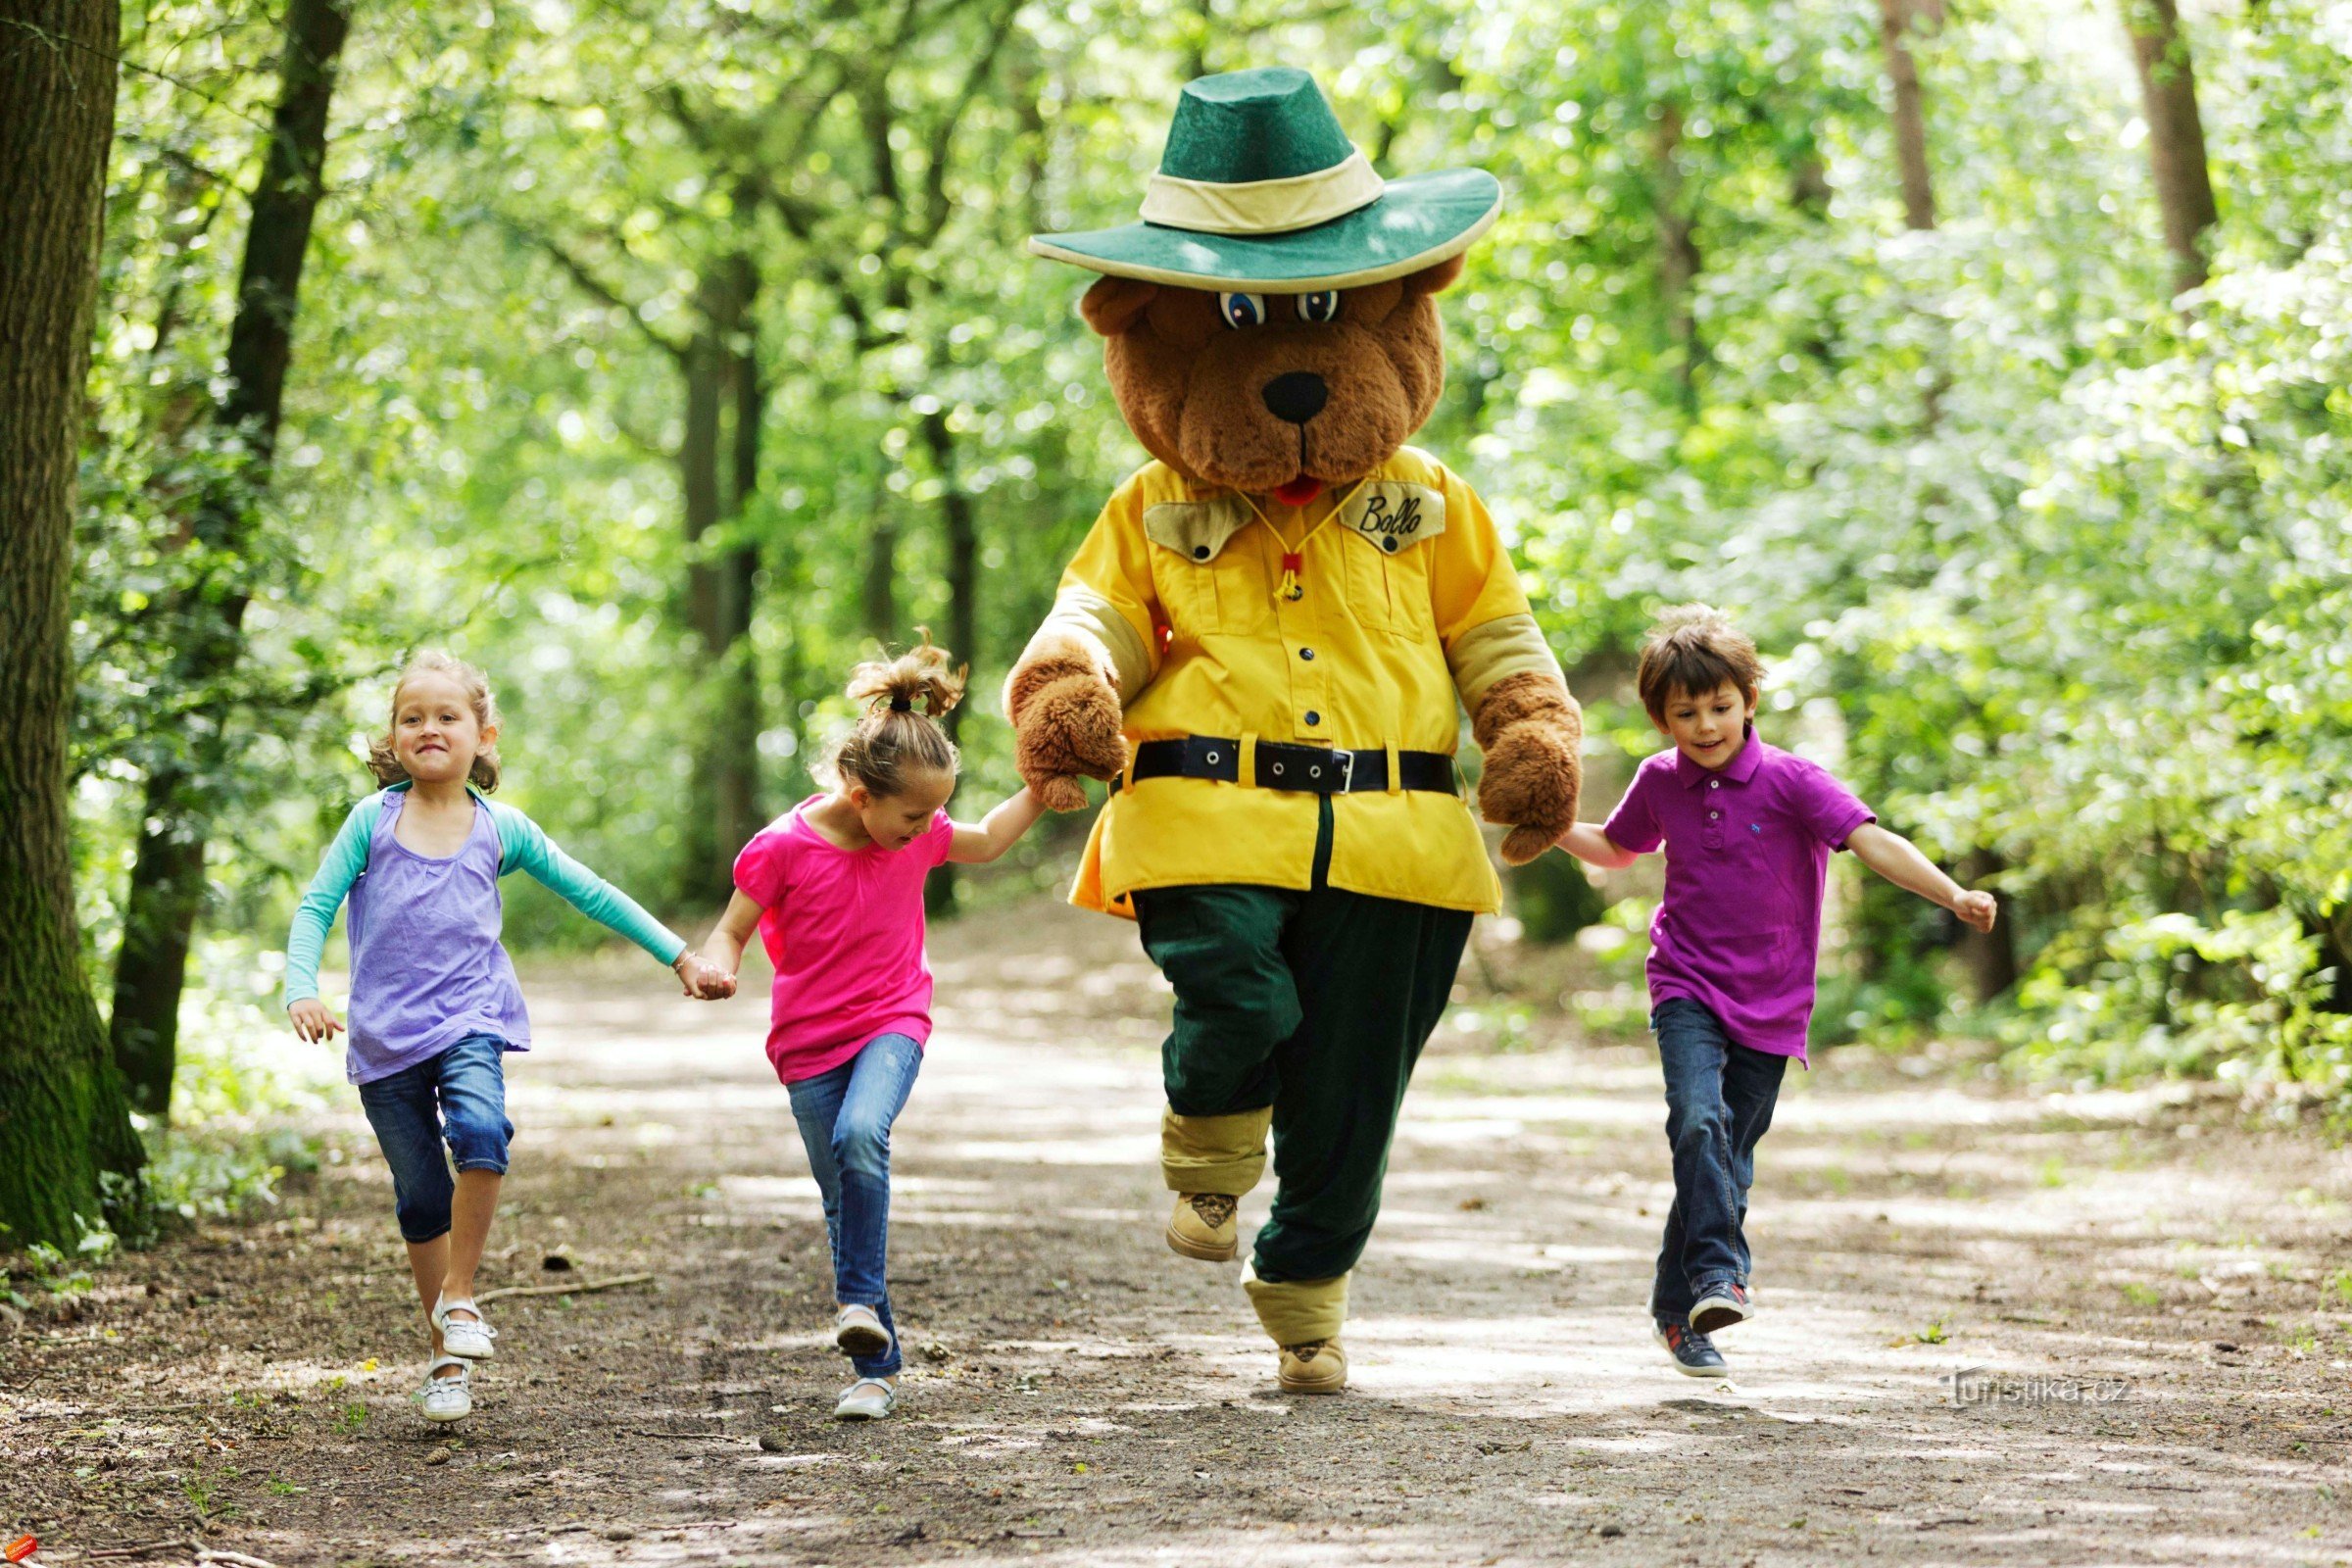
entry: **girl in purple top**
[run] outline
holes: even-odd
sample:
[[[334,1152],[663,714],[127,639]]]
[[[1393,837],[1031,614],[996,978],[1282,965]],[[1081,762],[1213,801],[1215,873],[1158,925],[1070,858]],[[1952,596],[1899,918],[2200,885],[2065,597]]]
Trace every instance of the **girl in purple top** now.
[[[390,731],[371,746],[370,766],[387,788],[354,807],[301,903],[287,944],[286,996],[293,1027],[306,1043],[327,1040],[345,1027],[318,997],[317,965],[336,910],[348,895],[351,988],[347,1068],[391,1169],[397,1216],[431,1330],[433,1359],[416,1398],[427,1420],[451,1422],[470,1412],[469,1362],[492,1356],[494,1335],[472,1298],[473,1280],[493,1217],[514,1130],[504,1111],[503,1053],[528,1049],[529,1023],[513,968],[501,942],[500,876],[524,869],[585,912],[670,963],[693,996],[721,994],[722,978],[643,909],[557,849],[524,813],[485,799],[499,784],[498,714],[483,672],[441,654],[425,652],[411,662],[394,690]],[[443,1144],[459,1171],[452,1183]]]
[[[1664,846],[1666,889],[1652,923],[1647,979],[1665,1081],[1676,1197],[1667,1218],[1650,1304],[1656,1336],[1686,1375],[1718,1378],[1729,1370],[1709,1336],[1753,1314],[1744,1221],[1756,1144],[1767,1129],[1788,1058],[1803,1060],[1814,993],[1821,911],[1829,854],[1846,848],[1873,870],[1985,931],[1996,917],[1992,895],[1962,889],[1823,769],[1753,736],[1762,669],[1753,643],[1710,608],[1687,605],[1669,612],[1644,640],[1637,686],[1654,726],[1676,744],[1644,760],[1606,825],[1576,824],[1558,840],[1563,849],[1592,864],[1618,869]]]

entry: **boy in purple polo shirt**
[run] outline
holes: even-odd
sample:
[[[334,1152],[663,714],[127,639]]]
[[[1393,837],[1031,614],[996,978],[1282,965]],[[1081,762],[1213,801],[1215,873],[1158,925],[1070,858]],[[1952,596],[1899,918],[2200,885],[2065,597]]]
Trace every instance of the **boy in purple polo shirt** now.
[[[1619,869],[1664,845],[1666,890],[1653,919],[1647,979],[1665,1081],[1676,1196],[1666,1222],[1650,1304],[1657,1338],[1687,1376],[1720,1377],[1729,1369],[1708,1336],[1751,1316],[1749,1253],[1742,1230],[1756,1144],[1767,1129],[1788,1058],[1805,1059],[1828,857],[1841,847],[1892,882],[1952,910],[1974,928],[1989,931],[1996,914],[1991,894],[1963,890],[1823,768],[1758,739],[1752,731],[1762,670],[1753,643],[1711,608],[1688,605],[1669,612],[1644,641],[1637,688],[1654,725],[1676,744],[1644,760],[1606,825],[1576,824],[1558,842],[1564,850],[1592,864]]]

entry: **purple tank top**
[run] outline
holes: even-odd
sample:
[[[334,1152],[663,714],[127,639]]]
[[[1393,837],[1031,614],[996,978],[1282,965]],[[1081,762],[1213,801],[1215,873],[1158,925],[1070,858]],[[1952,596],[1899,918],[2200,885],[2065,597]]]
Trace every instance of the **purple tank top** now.
[[[503,906],[498,885],[503,847],[488,807],[475,802],[473,826],[459,853],[445,859],[422,856],[399,844],[394,833],[407,792],[386,794],[364,868],[349,892],[347,925],[352,966],[347,1074],[355,1085],[381,1079],[436,1055],[468,1036],[495,1036],[514,1051],[528,1049],[529,1023],[517,980],[500,939]]]

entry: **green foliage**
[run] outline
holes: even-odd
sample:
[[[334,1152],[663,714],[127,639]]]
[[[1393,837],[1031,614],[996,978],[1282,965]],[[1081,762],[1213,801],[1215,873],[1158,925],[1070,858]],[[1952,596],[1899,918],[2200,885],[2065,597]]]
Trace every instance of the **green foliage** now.
[[[1580,863],[1563,854],[1547,854],[1506,874],[1509,907],[1520,922],[1525,938],[1544,945],[1567,941],[1598,919],[1607,906]]]
[[[649,901],[676,905],[700,749],[748,702],[760,811],[789,808],[846,713],[839,687],[875,639],[955,624],[946,500],[968,497],[977,537],[964,805],[976,811],[1015,783],[994,690],[1104,494],[1143,457],[1108,400],[1073,272],[1022,255],[1027,232],[1129,218],[1184,75],[1284,58],[1317,69],[1355,136],[1388,173],[1475,161],[1505,178],[1505,213],[1446,300],[1449,389],[1422,441],[1475,480],[1511,536],[1540,617],[1581,689],[1605,689],[1659,606],[1696,597],[1730,608],[1773,656],[1762,729],[1821,751],[1882,814],[1946,864],[1984,856],[2028,975],[2002,1021],[2020,1066],[2094,1076],[2152,1070],[2288,1076],[2343,1093],[2352,893],[2352,393],[2351,39],[2326,0],[2193,11],[2186,24],[2223,217],[2206,289],[2171,302],[2134,81],[2111,7],[1992,0],[1917,41],[1939,226],[1903,228],[1874,15],[1847,0],[1393,1],[1306,18],[1261,0],[1102,7],[393,6],[364,12],[347,50],[275,473],[245,557],[209,560],[183,536],[184,499],[236,455],[203,416],[221,365],[248,190],[274,84],[270,19],[198,0],[142,0],[125,20],[127,72],[112,180],[75,600],[79,884],[94,971],[109,961],[146,770],[188,752],[190,712],[224,711],[235,728],[208,927],[272,944],[327,832],[371,781],[359,762],[402,652],[431,641],[487,665],[507,707],[508,794],[588,863]],[[1841,871],[1819,1019],[1824,1041],[1982,1024],[1950,1002],[1949,922]],[[734,343],[761,367],[766,401],[751,492],[699,541],[684,531],[685,362],[720,263],[748,256],[760,285]],[[221,592],[251,596],[233,690],[188,691],[174,674],[172,614]],[[751,550],[756,608],[722,682],[690,614],[689,570]],[[1577,999],[1589,1026],[1639,1029],[1642,909],[1622,904],[1578,940],[1614,941],[1612,989]],[[1556,868],[1512,879],[1531,935],[1562,936],[1592,917]],[[550,897],[512,888],[507,930],[515,946],[601,940]],[[1039,832],[998,887],[1055,881],[1073,846]],[[1658,744],[1639,715],[1597,706],[1592,745],[1637,755]],[[207,962],[208,990],[273,1014],[223,963]],[[1659,259],[1678,225],[1696,270],[1679,286]],[[199,1063],[186,1104],[228,1094]]]
[[[2062,954],[2028,983],[2026,1000],[2032,1025],[2018,1030],[2020,1058],[2034,1071],[2109,1081],[2148,1073],[2300,1082],[2340,1098],[2352,1089],[2352,1014],[2328,1008],[2333,975],[2320,967],[2318,941],[2285,909],[2254,913],[2228,909],[2211,928],[2179,912],[2120,924],[2099,937],[2095,956],[2067,963]],[[2067,984],[2069,969],[2085,974],[2082,983]]]
[[[1628,897],[1609,906],[1596,921],[1577,934],[1580,947],[1592,956],[1604,983],[1593,990],[1572,993],[1567,1004],[1581,1026],[1598,1037],[1640,1038],[1647,1031],[1648,1015],[1644,971],[1650,946],[1647,931],[1656,906],[1653,901]]]
[[[73,1217],[79,1239],[71,1252],[47,1243],[32,1243],[22,1251],[22,1283],[46,1297],[69,1298],[85,1294],[94,1287],[93,1270],[102,1267],[115,1253],[121,1240],[105,1223],[76,1214]],[[13,1281],[0,1289],[14,1305],[27,1305],[26,1296],[15,1289]]]

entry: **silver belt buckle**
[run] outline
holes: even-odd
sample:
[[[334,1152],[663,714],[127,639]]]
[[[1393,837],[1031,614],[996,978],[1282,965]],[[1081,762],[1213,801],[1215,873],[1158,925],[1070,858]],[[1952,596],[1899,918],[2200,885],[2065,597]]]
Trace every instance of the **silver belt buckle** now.
[[[1352,774],[1356,754],[1350,750],[1340,750],[1335,754],[1340,763],[1340,780],[1337,790],[1333,793],[1342,794],[1351,793],[1352,785]]]

